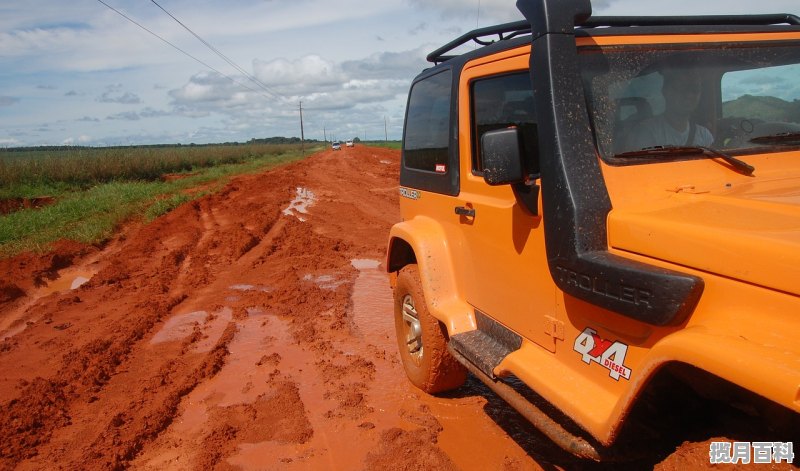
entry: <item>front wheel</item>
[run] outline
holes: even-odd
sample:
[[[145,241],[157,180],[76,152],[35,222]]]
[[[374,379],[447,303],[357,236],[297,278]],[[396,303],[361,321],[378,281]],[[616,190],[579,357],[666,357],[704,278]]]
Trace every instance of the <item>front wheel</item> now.
[[[400,270],[394,292],[394,310],[397,341],[403,366],[410,381],[419,388],[428,393],[445,392],[459,387],[466,381],[466,370],[447,350],[447,335],[445,327],[428,312],[420,280],[417,265],[408,265]]]

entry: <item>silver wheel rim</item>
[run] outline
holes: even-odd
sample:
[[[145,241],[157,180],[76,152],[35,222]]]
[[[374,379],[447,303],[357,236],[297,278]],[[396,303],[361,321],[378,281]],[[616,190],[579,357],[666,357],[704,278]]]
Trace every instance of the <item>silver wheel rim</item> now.
[[[413,297],[408,294],[404,296],[402,304],[402,313],[405,326],[406,336],[406,345],[411,356],[417,363],[421,360],[423,353],[422,330],[418,314],[415,308]]]

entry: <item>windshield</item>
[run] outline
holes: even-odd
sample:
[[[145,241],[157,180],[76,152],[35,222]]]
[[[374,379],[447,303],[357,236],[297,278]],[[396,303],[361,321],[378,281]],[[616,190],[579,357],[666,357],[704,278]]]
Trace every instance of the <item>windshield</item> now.
[[[683,147],[710,148],[726,154],[741,154],[776,151],[800,148],[800,42],[691,44],[662,47],[622,46],[582,48],[580,56],[584,85],[597,146],[602,157],[613,162],[615,157],[646,149]],[[672,158],[697,158],[703,155],[688,156],[684,153],[664,152]]]

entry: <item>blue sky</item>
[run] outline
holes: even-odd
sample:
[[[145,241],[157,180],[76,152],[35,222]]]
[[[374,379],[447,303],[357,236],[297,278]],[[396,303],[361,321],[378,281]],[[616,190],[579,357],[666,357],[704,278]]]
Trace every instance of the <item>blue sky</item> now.
[[[95,0],[30,0],[0,3],[0,146],[79,144],[96,146],[138,144],[242,141],[269,136],[300,136],[298,104],[302,101],[306,138],[384,138],[384,123],[392,140],[400,138],[406,96],[411,79],[427,65],[424,58],[428,52],[472,28],[521,19],[512,0],[228,0],[157,0],[160,5],[267,88],[263,90],[214,53],[149,0],[103,0],[189,54],[231,78],[235,83],[154,37]],[[732,0],[689,1],[600,0],[593,2],[596,15],[755,13],[787,12],[800,14],[796,0],[766,0],[759,2]]]

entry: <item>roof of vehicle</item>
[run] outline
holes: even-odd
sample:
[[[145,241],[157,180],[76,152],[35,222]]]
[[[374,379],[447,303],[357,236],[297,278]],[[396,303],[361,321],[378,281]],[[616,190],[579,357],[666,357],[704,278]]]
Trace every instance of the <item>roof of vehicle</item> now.
[[[591,17],[575,29],[576,36],[679,34],[703,33],[707,34],[731,32],[757,32],[800,31],[800,17],[792,14],[783,13],[779,14],[743,15],[646,17]],[[485,47],[462,55],[471,57],[485,55],[500,50],[516,47],[530,41],[531,26],[526,20],[517,21],[473,30],[451,41],[427,55],[427,61],[437,64],[462,56],[458,54],[448,54],[460,46],[472,42]]]

